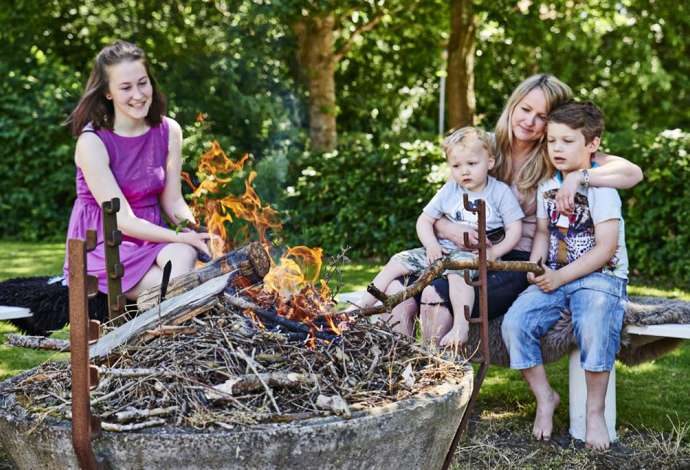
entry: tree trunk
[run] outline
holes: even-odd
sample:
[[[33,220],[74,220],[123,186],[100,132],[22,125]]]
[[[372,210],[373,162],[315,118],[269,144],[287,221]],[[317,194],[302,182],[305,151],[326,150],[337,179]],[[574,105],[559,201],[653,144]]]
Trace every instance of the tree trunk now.
[[[335,149],[337,140],[336,123],[335,67],[337,62],[334,49],[334,31],[335,21],[332,14],[321,16],[302,17],[293,24],[293,30],[296,36],[298,45],[298,60],[307,84],[309,95],[310,136],[313,150],[318,151],[330,151]]]
[[[451,33],[447,50],[448,54],[447,69],[447,94],[448,124],[449,128],[472,125],[475,111],[474,76],[474,59],[476,44],[475,36],[476,30],[476,21],[473,10],[472,0],[451,0]]]

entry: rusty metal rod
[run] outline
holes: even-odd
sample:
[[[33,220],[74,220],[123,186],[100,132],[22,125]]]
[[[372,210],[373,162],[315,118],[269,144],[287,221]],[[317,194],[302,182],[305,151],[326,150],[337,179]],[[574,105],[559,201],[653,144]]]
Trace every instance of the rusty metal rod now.
[[[108,303],[109,321],[115,323],[115,319],[121,316],[124,312],[126,300],[122,292],[121,278],[124,274],[124,266],[120,263],[119,252],[119,246],[122,241],[122,233],[117,227],[117,220],[116,215],[120,208],[120,202],[119,198],[115,198],[102,204],[103,220],[104,252],[105,251],[108,291]]]
[[[88,350],[89,335],[88,328],[88,297],[86,259],[86,241],[71,238],[68,242],[69,262],[69,305],[70,327],[70,349],[72,376],[72,441],[74,450],[81,468],[90,470],[98,468],[98,463],[91,444],[92,432],[92,418],[90,410],[90,372]]]

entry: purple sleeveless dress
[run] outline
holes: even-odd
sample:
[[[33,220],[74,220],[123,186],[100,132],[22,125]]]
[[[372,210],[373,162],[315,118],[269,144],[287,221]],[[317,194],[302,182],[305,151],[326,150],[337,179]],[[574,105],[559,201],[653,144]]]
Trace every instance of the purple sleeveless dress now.
[[[102,141],[106,147],[110,162],[110,168],[120,188],[136,216],[159,226],[165,226],[161,214],[158,198],[165,186],[165,171],[168,152],[168,142],[169,128],[165,117],[161,124],[148,130],[145,134],[134,137],[121,136],[108,129],[94,130],[88,125],[83,132],[94,132]],[[74,238],[85,239],[87,229],[95,230],[97,234],[97,248],[87,254],[87,273],[98,278],[99,291],[107,294],[107,279],[104,246],[102,210],[89,189],[80,168],[76,168],[76,198],[69,221],[67,239]],[[135,286],[154,263],[158,254],[167,244],[144,241],[123,235],[122,243],[119,247],[120,261],[124,268],[124,275],[122,279],[122,291],[127,292]],[[67,252],[63,269],[66,280],[68,278],[68,257]]]

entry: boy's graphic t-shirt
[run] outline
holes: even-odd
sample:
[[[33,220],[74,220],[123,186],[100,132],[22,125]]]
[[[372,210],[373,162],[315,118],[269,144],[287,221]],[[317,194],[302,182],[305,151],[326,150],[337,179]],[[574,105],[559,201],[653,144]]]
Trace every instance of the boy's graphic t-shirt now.
[[[470,192],[463,188],[452,178],[444,184],[422,211],[434,219],[445,217],[453,222],[468,224],[476,227],[478,222],[478,214],[465,210],[463,202],[463,194],[467,193],[471,202],[480,199],[485,200],[487,233],[502,228],[515,221],[523,218],[524,214],[514,194],[507,185],[489,176],[484,190],[480,192]],[[439,244],[445,249],[450,251],[459,249],[452,241],[445,239],[439,239]]]
[[[619,220],[618,241],[616,252],[609,262],[600,271],[624,279],[628,279],[628,262],[620,197],[615,189],[601,187],[579,188],[575,196],[575,207],[573,213],[569,215],[560,214],[556,208],[555,196],[562,183],[559,172],[554,177],[540,184],[537,195],[537,217],[548,220],[549,238],[547,266],[555,270],[571,263],[595,247],[595,238],[594,225],[614,218]]]

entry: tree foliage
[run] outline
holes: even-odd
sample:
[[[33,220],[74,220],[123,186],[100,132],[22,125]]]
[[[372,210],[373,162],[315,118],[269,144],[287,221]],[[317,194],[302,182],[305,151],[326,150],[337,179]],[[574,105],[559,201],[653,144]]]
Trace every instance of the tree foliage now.
[[[390,251],[414,242],[413,222],[424,198],[435,187],[421,176],[429,167],[414,141],[435,142],[431,136],[438,130],[439,84],[448,64],[444,54],[451,38],[451,0],[177,0],[170,2],[126,0],[18,0],[0,11],[0,71],[6,79],[0,85],[0,175],[5,191],[0,192],[1,237],[62,239],[74,190],[73,139],[61,123],[78,100],[94,55],[105,44],[119,38],[136,42],[146,50],[158,79],[169,98],[169,113],[182,124],[187,136],[187,171],[208,140],[219,139],[230,154],[251,153],[261,171],[256,183],[261,195],[290,210],[286,221],[294,236],[335,249],[339,237],[350,239],[360,254],[390,255]],[[539,72],[551,72],[571,85],[579,99],[592,99],[605,110],[612,151],[640,163],[648,179],[631,193],[630,252],[654,272],[670,260],[670,252],[649,248],[654,233],[667,233],[673,213],[683,213],[679,206],[649,219],[647,201],[682,193],[669,179],[686,173],[679,153],[687,150],[687,139],[669,141],[662,135],[663,129],[690,128],[690,50],[690,18],[683,3],[675,0],[549,0],[471,0],[476,25],[474,61],[475,120],[483,127],[492,127],[513,87],[527,76]],[[313,132],[314,91],[305,75],[324,72],[305,67],[295,26],[300,20],[333,17],[332,43],[327,52],[334,61],[332,101],[316,109],[334,118],[340,143],[329,158],[314,151]],[[686,238],[686,224],[663,237],[672,251]],[[373,193],[384,200],[387,214],[371,210]],[[319,178],[302,178],[309,167],[318,172]],[[413,156],[419,167],[401,163]],[[672,272],[687,275],[680,266]],[[404,165],[411,179],[400,172]],[[288,185],[298,193],[285,192]]]

